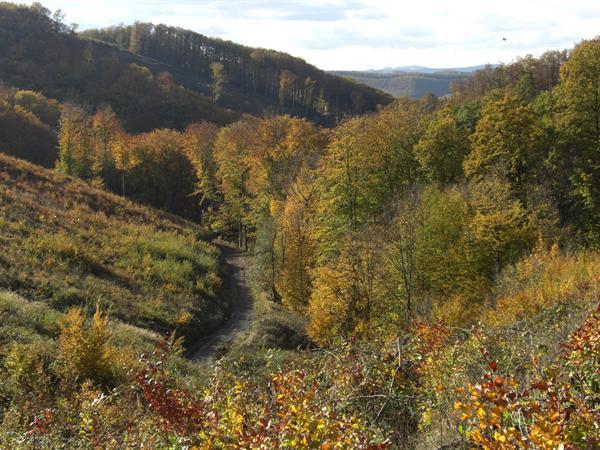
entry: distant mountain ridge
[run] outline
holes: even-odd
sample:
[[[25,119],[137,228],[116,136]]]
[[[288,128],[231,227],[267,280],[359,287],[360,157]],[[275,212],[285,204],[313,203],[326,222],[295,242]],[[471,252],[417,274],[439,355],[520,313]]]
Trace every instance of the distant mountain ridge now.
[[[480,65],[463,67],[439,68],[432,68],[424,66],[414,65],[395,67],[386,67],[382,69],[371,69],[366,72],[381,73],[416,73],[425,74],[448,73],[471,73],[483,69],[488,66],[493,67],[497,67],[497,64],[484,64]]]
[[[470,76],[470,73],[450,72],[426,73],[367,71],[363,72],[333,72],[333,74],[347,78],[383,91],[395,97],[403,97],[420,98],[429,93],[432,93],[439,97],[443,97],[451,93],[451,84],[461,82]]]
[[[432,93],[439,97],[450,95],[452,84],[462,82],[479,70],[498,67],[498,65],[487,64],[474,66],[446,68],[433,68],[416,65],[393,67],[388,67],[363,71],[331,71],[332,74],[345,77],[380,90],[397,97],[405,96],[415,98],[420,98],[427,94]]]

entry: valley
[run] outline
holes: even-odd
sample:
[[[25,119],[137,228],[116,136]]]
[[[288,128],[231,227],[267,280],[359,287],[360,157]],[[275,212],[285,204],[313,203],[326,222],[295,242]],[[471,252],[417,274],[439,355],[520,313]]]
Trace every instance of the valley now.
[[[372,71],[328,72],[284,52],[239,44],[175,26],[151,23],[148,12],[137,21],[81,30],[41,4],[0,3],[0,449],[148,448],[153,449],[589,449],[600,446],[600,101],[600,38],[582,39],[571,48],[517,57],[510,63],[443,70],[409,66]],[[288,28],[313,23],[294,2],[265,3],[246,17],[243,2],[234,24],[263,20]],[[381,21],[367,9],[344,3],[314,7],[320,23]],[[201,10],[219,20],[230,20],[213,4]],[[156,5],[123,3],[126,11],[149,11]],[[305,51],[327,52],[328,41],[317,48],[307,40]],[[198,7],[190,2],[167,7],[170,12]],[[357,34],[340,34],[352,44]]]

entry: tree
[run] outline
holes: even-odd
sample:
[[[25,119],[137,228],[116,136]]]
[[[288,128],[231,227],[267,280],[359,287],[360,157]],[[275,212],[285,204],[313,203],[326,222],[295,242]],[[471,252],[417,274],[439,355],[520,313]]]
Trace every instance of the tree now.
[[[186,128],[183,137],[186,153],[194,167],[196,175],[196,189],[194,193],[199,199],[200,212],[219,200],[217,181],[216,177],[217,167],[213,154],[213,150],[219,129],[216,125],[206,122],[192,124]]]
[[[288,70],[284,70],[280,73],[279,80],[279,105],[283,107],[287,104],[288,100],[293,100],[293,92],[294,86],[296,82],[296,77],[294,73]]]
[[[247,118],[221,130],[215,142],[214,157],[218,166],[217,177],[223,198],[223,206],[220,211],[226,223],[236,227],[238,235],[238,246],[243,247],[247,246],[248,204],[250,198],[246,185],[249,174],[249,168],[246,157],[248,149],[253,145],[252,141],[255,135],[257,124],[256,119]]]
[[[224,92],[227,81],[227,73],[225,67],[222,63],[218,62],[213,62],[210,66],[212,72],[213,86],[212,84],[213,94],[213,99],[216,103],[221,98]]]
[[[268,214],[271,201],[283,202],[289,193],[288,189],[303,171],[314,167],[326,144],[327,134],[322,130],[304,119],[298,119],[285,115],[263,119],[258,122],[255,136],[251,146],[249,146],[246,158],[250,171],[250,175],[248,179],[248,189],[253,195],[253,210],[258,216]]]
[[[49,167],[55,165],[58,155],[56,143],[57,139],[56,128],[60,114],[59,103],[49,100],[40,94],[29,91],[19,91],[0,85],[0,141],[1,151],[26,160]]]
[[[477,316],[477,310],[489,295],[492,287],[503,269],[529,251],[537,239],[537,231],[532,225],[530,215],[513,193],[511,186],[506,180],[489,176],[479,182],[465,187],[453,187],[442,190],[438,187],[429,187],[423,192],[416,235],[416,290],[420,314],[427,315],[431,312],[442,316],[451,323],[468,323]]]
[[[561,73],[562,87],[560,101],[561,112],[558,125],[559,132],[564,142],[559,149],[557,165],[568,171],[571,188],[570,196],[579,206],[580,225],[597,239],[600,234],[600,157],[600,37],[590,40],[584,40],[574,49],[569,60],[563,67]]]
[[[346,238],[340,245],[340,256],[334,264],[321,266],[315,269],[314,278],[314,286],[309,305],[309,318],[310,322],[307,329],[310,336],[319,343],[325,345],[338,337],[367,336],[372,332],[371,322],[375,317],[374,313],[378,307],[378,302],[380,248],[372,236],[354,234]]]
[[[148,50],[151,35],[152,25],[147,23],[135,22],[131,29],[130,39],[129,50],[134,53],[140,53],[142,54]]]
[[[124,198],[126,195],[126,174],[133,169],[140,163],[136,156],[132,151],[132,147],[131,143],[132,139],[128,136],[121,136],[121,138],[114,143],[113,150],[112,148],[115,163],[115,167],[121,174],[121,193]]]
[[[471,187],[471,203],[475,213],[468,226],[472,256],[472,260],[479,268],[480,272],[485,274],[491,282],[498,277],[502,269],[508,264],[513,263],[533,246],[537,235],[530,225],[529,216],[522,204],[513,194],[510,184],[504,180],[490,176]]]
[[[503,99],[490,102],[484,109],[475,131],[471,138],[472,150],[464,163],[465,174],[472,179],[479,180],[489,176],[495,176],[504,178],[508,181],[519,198],[524,201],[526,197],[526,184],[535,182],[547,150],[545,133],[539,120],[530,106],[524,106],[515,98],[507,95]]]
[[[77,106],[71,104],[67,104],[62,107],[61,113],[59,135],[59,155],[58,168],[69,175],[75,176],[84,179],[91,179],[93,175],[94,154],[93,149],[93,139],[91,119],[83,109]]]
[[[316,245],[314,229],[314,187],[307,180],[297,180],[292,186],[279,222],[281,233],[285,235],[285,247],[282,251],[281,273],[279,285],[284,305],[291,310],[306,314],[312,290],[311,272],[316,262]]]
[[[313,169],[326,143],[329,134],[307,121],[286,116],[278,116],[264,119],[247,118],[221,131],[215,143],[215,158],[219,167],[218,173],[224,198],[224,205],[222,212],[232,219],[229,223],[237,224],[240,230],[240,242],[247,241],[246,228],[256,229],[267,217],[275,218],[277,209],[284,203],[291,187],[301,173],[308,169]]]
[[[424,117],[417,102],[409,100],[400,101],[371,116],[351,119],[335,129],[327,152],[320,163],[316,183],[319,190],[319,199],[317,204],[320,240],[324,257],[334,256],[336,244],[346,233],[358,231],[369,223],[384,223],[393,216],[393,203],[403,196],[418,180],[418,165],[413,150],[423,131]]]
[[[325,155],[322,159],[316,181],[319,192],[317,207],[318,227],[317,231],[323,254],[327,257],[333,257],[335,253],[336,242],[346,233],[357,230],[360,224],[365,221],[370,209],[368,199],[363,196],[366,191],[362,186],[369,181],[361,172],[367,165],[359,151],[358,141],[361,129],[364,125],[364,119],[355,118],[346,122],[334,130],[333,137]]]
[[[452,106],[447,106],[436,114],[435,118],[430,122],[423,136],[414,149],[415,155],[421,166],[422,170],[430,181],[436,182],[442,185],[448,185],[457,181],[463,174],[462,166],[463,161],[469,150],[468,133],[459,127],[454,117]]]
[[[94,174],[110,185],[113,180],[115,168],[115,158],[114,151],[118,144],[123,138],[123,131],[116,115],[109,106],[105,106],[98,109],[92,120],[94,140],[95,154],[93,169]]]
[[[135,166],[129,170],[129,195],[135,199],[186,217],[194,217],[196,212],[196,205],[191,195],[195,190],[196,179],[194,168],[186,152],[183,138],[180,133],[172,130],[159,129],[154,131],[133,137],[129,143],[132,160],[136,162]]]
[[[87,379],[103,384],[111,383],[113,375],[114,350],[111,344],[111,337],[109,329],[109,319],[107,315],[103,314],[101,309],[98,305],[90,324],[86,324],[86,318],[82,308],[72,308],[66,313],[61,325],[60,334],[58,340],[58,361],[63,364],[67,376],[74,380],[83,381]]]
[[[470,261],[467,229],[474,212],[468,203],[468,196],[464,188],[456,187],[442,188],[438,186],[429,186],[422,191],[417,219],[420,223],[417,230],[416,268],[415,291],[418,295],[416,307],[425,316],[430,313],[433,307],[443,305],[458,294],[471,300],[476,299],[480,292],[480,281],[479,268]]]
[[[37,92],[26,90],[17,90],[14,95],[14,103],[36,115],[42,122],[54,128],[58,126],[60,117],[60,104],[55,100],[49,99]]]
[[[397,205],[394,219],[386,226],[385,235],[386,249],[384,256],[387,272],[384,283],[388,285],[387,287],[393,298],[404,303],[403,308],[407,318],[411,317],[414,307],[414,300],[417,281],[417,262],[419,246],[419,231],[423,224],[423,214],[420,204],[420,195],[414,190],[406,195]]]

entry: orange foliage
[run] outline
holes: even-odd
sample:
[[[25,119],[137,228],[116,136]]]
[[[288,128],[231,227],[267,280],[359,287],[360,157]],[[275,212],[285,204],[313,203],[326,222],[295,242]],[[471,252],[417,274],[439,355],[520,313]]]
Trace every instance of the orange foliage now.
[[[523,389],[514,379],[498,375],[496,362],[489,362],[490,370],[480,382],[458,390],[463,399],[455,402],[454,407],[462,423],[460,429],[473,445],[485,449],[525,448],[548,449],[563,448],[567,449],[594,448],[600,444],[600,412],[598,405],[597,389],[600,379],[598,372],[600,332],[599,326],[600,314],[596,311],[571,337],[566,347],[568,351],[562,356],[571,370],[568,378],[561,376],[556,366],[550,368]]]

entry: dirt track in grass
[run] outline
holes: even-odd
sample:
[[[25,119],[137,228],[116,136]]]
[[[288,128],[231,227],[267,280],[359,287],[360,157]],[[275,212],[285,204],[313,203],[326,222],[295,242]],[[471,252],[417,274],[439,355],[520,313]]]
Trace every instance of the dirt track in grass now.
[[[199,362],[210,360],[224,352],[235,338],[250,327],[253,304],[251,292],[246,280],[246,261],[239,249],[227,243],[220,242],[215,244],[221,249],[221,257],[225,266],[225,272],[223,281],[224,285],[223,293],[231,303],[231,313],[218,330],[202,339],[198,344],[194,353],[192,359]]]

